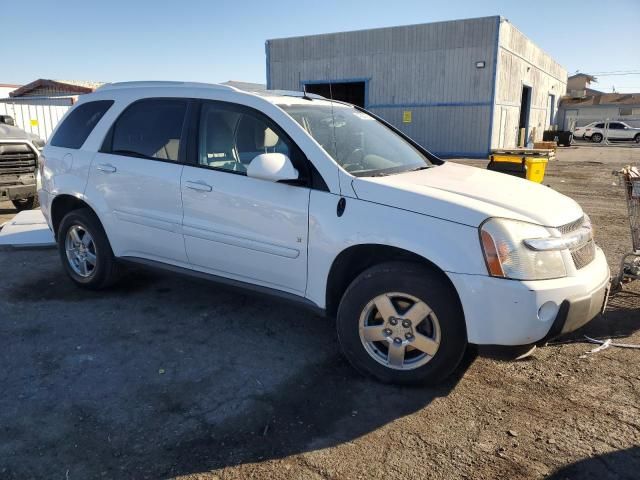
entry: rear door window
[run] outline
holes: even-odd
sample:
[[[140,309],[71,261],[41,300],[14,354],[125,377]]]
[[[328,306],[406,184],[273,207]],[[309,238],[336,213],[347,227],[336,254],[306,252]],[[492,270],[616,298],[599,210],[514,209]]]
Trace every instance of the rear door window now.
[[[595,125],[595,128],[602,129],[604,128],[604,123],[599,123]]]
[[[84,143],[99,121],[114,102],[111,100],[102,100],[83,103],[72,110],[60,126],[49,143],[54,146],[75,149],[79,149]]]
[[[135,102],[126,109],[115,122],[113,127],[110,153],[121,155],[177,162],[179,158],[180,146],[183,126],[187,109],[187,101],[180,99],[149,99]]]

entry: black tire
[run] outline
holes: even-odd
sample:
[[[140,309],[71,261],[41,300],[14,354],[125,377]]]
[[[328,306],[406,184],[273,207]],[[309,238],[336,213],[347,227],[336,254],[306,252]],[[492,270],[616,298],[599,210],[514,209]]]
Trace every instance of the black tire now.
[[[60,256],[64,269],[71,279],[80,287],[93,290],[98,290],[106,288],[114,284],[120,277],[121,268],[114,256],[109,241],[99,220],[92,210],[86,208],[70,211],[61,221],[57,234],[57,243]],[[74,271],[67,256],[65,245],[68,232],[73,226],[79,226],[91,235],[93,240],[96,263],[91,273],[85,278]]]
[[[370,268],[359,275],[346,290],[340,303],[337,316],[337,330],[339,342],[343,353],[356,369],[385,383],[408,384],[437,384],[453,373],[461,361],[467,347],[467,339],[464,315],[456,292],[443,275],[417,263],[401,262],[388,262]],[[394,369],[379,362],[368,352],[360,338],[359,328],[360,316],[373,299],[383,294],[392,292],[402,292],[417,298],[427,304],[436,315],[440,330],[440,341],[438,349],[427,363],[412,369],[402,370]]]
[[[567,147],[571,146],[571,144],[573,139],[573,135],[571,132],[567,132],[563,135],[561,135],[559,140],[563,146]]]
[[[590,137],[590,141],[594,143],[601,143],[603,140],[603,135],[599,133],[595,133]]]
[[[37,195],[36,196],[23,199],[12,200],[13,205],[18,211],[31,210],[39,206],[39,201]]]
[[[634,139],[635,143],[640,144],[640,133],[638,134],[634,137]]]

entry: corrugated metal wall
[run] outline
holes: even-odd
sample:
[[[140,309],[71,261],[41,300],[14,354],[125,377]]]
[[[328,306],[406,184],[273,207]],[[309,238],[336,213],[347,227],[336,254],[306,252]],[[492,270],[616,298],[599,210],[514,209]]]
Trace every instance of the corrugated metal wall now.
[[[561,121],[557,114],[560,100],[566,91],[567,71],[506,20],[502,19],[500,26],[495,107],[493,118],[492,148],[511,148],[516,146],[518,137],[521,100],[523,85],[531,87],[531,106],[529,118],[529,127],[535,127],[535,140],[541,140],[543,131],[553,124],[558,125]],[[553,109],[551,109],[551,95],[554,100]]]
[[[0,114],[9,115],[14,118],[16,126],[28,132],[36,134],[45,141],[49,138],[54,129],[57,124],[74,102],[74,97],[55,97],[51,98],[18,97],[14,98],[0,99]]]
[[[491,113],[493,102],[494,72],[499,16],[475,19],[272,40],[267,41],[267,80],[269,89],[301,90],[301,82],[359,80],[367,83],[366,107],[391,122],[427,148],[441,155],[486,156],[489,146]],[[404,111],[411,111],[411,123],[402,123]],[[476,68],[476,61],[485,61],[485,68]]]

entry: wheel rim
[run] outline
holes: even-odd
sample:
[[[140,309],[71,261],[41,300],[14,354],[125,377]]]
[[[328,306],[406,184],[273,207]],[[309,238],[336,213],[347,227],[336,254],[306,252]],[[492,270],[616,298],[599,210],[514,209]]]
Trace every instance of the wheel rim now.
[[[599,143],[602,139],[602,136],[599,134],[594,134],[592,137],[592,138],[595,143]]]
[[[67,232],[65,244],[66,255],[69,265],[76,274],[84,278],[90,277],[95,270],[97,261],[96,256],[96,250],[94,241],[90,233],[83,227],[79,225],[73,225]]]
[[[441,341],[441,334],[440,325],[437,317],[430,307],[423,301],[409,294],[396,292],[382,294],[376,297],[367,304],[360,315],[359,324],[359,333],[360,339],[368,354],[379,363],[389,368],[397,370],[411,370],[421,367],[433,359],[439,349]]]

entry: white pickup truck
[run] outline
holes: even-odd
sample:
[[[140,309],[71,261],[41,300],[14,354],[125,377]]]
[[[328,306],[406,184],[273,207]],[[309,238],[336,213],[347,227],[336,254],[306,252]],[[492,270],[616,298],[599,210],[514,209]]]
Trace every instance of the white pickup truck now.
[[[118,279],[121,264],[134,262],[192,274],[288,298],[335,318],[342,351],[357,369],[388,383],[435,383],[454,371],[469,344],[531,345],[578,328],[596,316],[606,300],[610,276],[603,252],[593,243],[591,222],[576,202],[547,187],[502,174],[442,161],[381,119],[361,108],[301,93],[269,92],[258,95],[223,86],[176,82],[131,82],[108,85],[82,98],[61,122],[44,150],[40,163],[42,183],[39,195],[45,217],[56,237],[64,268],[72,280],[84,288],[105,288]]]
[[[26,210],[34,208],[37,204],[36,179],[37,161],[40,149],[44,146],[44,142],[37,136],[26,132],[16,127],[11,117],[6,115],[0,115],[0,200],[10,200],[17,210]]]

